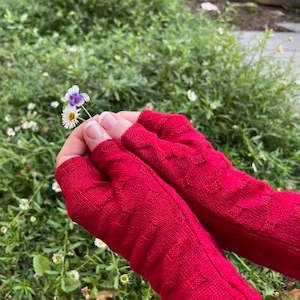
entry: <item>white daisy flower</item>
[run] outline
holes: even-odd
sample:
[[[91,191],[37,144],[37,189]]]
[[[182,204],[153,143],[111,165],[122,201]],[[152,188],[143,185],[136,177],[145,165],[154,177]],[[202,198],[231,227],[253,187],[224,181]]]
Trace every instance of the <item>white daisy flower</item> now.
[[[57,101],[52,101],[50,105],[52,106],[50,107],[57,108],[59,106],[59,102]]]
[[[204,2],[201,4],[201,8],[206,11],[219,11],[218,7],[215,5],[209,2]]]
[[[9,127],[7,130],[7,135],[10,136],[15,136],[15,132],[13,128]]]
[[[48,72],[44,72],[42,75],[45,77],[48,77],[49,76]]]
[[[192,90],[188,90],[187,95],[188,99],[193,102],[197,100],[197,96],[195,92]]]
[[[217,109],[217,103],[213,102],[211,103],[210,104],[210,108],[213,110]]]
[[[107,245],[101,240],[97,238],[96,238],[94,242],[95,246],[102,249],[107,247]]]
[[[57,264],[63,261],[63,259],[64,259],[62,254],[60,253],[54,253],[52,257],[53,262],[56,264]]]
[[[76,270],[72,270],[68,273],[71,278],[71,279],[75,280],[79,280],[80,276],[78,271]]]
[[[36,122],[34,121],[29,121],[29,125],[28,123],[29,129],[30,127],[33,131],[37,131],[39,127],[38,126]]]
[[[6,226],[2,226],[0,229],[1,233],[5,234],[7,231],[7,227]]]
[[[24,128],[25,130],[30,128],[30,123],[28,121],[24,121],[21,126],[23,130]]]
[[[28,210],[29,208],[29,200],[25,198],[21,199],[20,202],[19,207],[23,210]]]
[[[52,190],[54,190],[56,192],[61,192],[61,189],[58,183],[56,182],[58,181],[54,181],[52,185]]]
[[[67,129],[71,129],[75,127],[78,122],[79,112],[80,111],[76,109],[76,106],[67,105],[69,106],[65,107],[62,113],[62,118],[63,126]]]
[[[29,103],[27,107],[28,110],[33,110],[35,108],[35,104],[33,103]]]
[[[4,119],[5,119],[6,122],[10,122],[12,119],[10,115],[8,114],[7,114]]]
[[[120,276],[120,282],[124,284],[127,284],[129,282],[129,278],[128,274],[124,274]]]

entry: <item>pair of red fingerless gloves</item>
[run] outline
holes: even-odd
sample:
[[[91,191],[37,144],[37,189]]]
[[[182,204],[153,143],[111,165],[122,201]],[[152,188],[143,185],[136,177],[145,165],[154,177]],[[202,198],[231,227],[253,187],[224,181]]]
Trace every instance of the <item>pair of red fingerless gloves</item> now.
[[[262,299],[258,292],[252,289],[225,257],[219,247],[236,253],[249,259],[254,262],[271,268],[295,279],[300,279],[300,195],[293,192],[275,192],[265,181],[259,181],[244,173],[233,168],[230,162],[222,153],[215,150],[202,134],[196,131],[184,116],[147,111],[142,112],[137,122],[124,133],[120,141],[111,139],[101,143],[89,156],[73,158],[63,163],[56,171],[55,176],[62,189],[68,212],[71,218],[130,262],[132,269],[146,278],[162,298],[167,300],[192,299],[219,300]]]

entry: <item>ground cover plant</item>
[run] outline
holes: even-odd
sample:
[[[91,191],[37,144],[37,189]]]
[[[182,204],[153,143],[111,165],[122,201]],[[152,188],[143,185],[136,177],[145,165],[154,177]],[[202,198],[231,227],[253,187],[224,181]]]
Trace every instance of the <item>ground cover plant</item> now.
[[[235,165],[258,178],[268,180],[275,188],[299,190],[300,158],[300,119],[296,103],[299,98],[299,85],[292,79],[290,67],[276,64],[269,58],[251,59],[251,52],[241,49],[227,25],[221,20],[214,22],[199,14],[192,15],[180,1],[162,0],[137,1],[133,0],[79,0],[55,1],[29,0],[5,0],[0,3],[0,184],[1,209],[0,214],[0,299],[80,299],[114,297],[118,299],[157,299],[149,285],[131,271],[127,263],[69,219],[58,187],[54,180],[55,157],[69,132],[61,124],[61,112],[64,105],[62,98],[69,87],[76,83],[90,96],[89,111],[93,114],[108,110],[112,111],[141,109],[150,102],[157,110],[187,114],[197,129],[203,132],[216,148],[225,152]],[[299,285],[270,270],[256,266],[234,254],[228,254],[240,273],[266,297],[286,288]],[[265,40],[261,40],[256,50],[262,49]]]

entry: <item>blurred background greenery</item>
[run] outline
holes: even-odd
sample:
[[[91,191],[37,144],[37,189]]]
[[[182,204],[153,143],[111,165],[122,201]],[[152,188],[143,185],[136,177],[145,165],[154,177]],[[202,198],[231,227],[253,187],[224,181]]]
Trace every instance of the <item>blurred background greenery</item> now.
[[[68,218],[61,194],[52,189],[56,155],[69,132],[61,126],[62,95],[75,83],[92,98],[88,106],[89,111],[94,114],[107,110],[113,111],[142,109],[149,102],[157,110],[187,114],[197,129],[203,132],[216,148],[224,152],[236,166],[260,179],[268,180],[275,188],[299,190],[300,174],[300,116],[297,108],[300,92],[289,65],[283,65],[263,56],[254,59],[254,53],[261,53],[269,33],[252,49],[241,49],[225,20],[211,21],[201,14],[191,14],[182,1],[166,0],[101,0],[1,0],[0,5],[0,186],[1,209],[0,214],[0,299],[83,299],[86,293],[93,299],[100,295],[112,296],[116,299],[157,299],[149,285],[131,271],[127,263],[108,249],[96,246],[92,237]],[[252,264],[234,254],[227,254],[241,274],[266,297],[274,296],[278,291],[300,285],[279,274]],[[192,89],[198,97],[192,102],[186,94]],[[29,209],[18,207],[24,198],[29,200]]]

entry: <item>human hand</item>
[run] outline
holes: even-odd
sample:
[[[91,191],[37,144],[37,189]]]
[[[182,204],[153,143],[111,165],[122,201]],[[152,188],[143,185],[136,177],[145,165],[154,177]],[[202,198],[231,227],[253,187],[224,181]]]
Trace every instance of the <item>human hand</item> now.
[[[122,145],[100,126],[97,117],[76,128],[67,140],[60,153],[57,160],[58,167],[55,174],[56,178],[62,189],[68,212],[72,220],[76,222],[98,238],[102,239],[114,251],[120,254],[130,262],[132,269],[141,274],[164,299],[262,299],[258,293],[250,288],[246,282],[238,275],[233,267],[219,250],[212,237],[208,234],[197,220],[188,207],[175,191],[158,177],[153,170],[134,155],[126,150]],[[121,134],[113,121],[103,117],[101,123],[108,128],[115,128],[114,133]],[[122,120],[124,127],[127,120]]]
[[[189,205],[197,217],[213,235],[224,249],[235,252],[257,263],[274,269],[296,279],[300,279],[300,195],[293,192],[276,192],[266,182],[257,180],[245,173],[234,169],[228,159],[220,152],[216,151],[201,133],[197,132],[185,117],[181,115],[174,115],[148,111],[144,111],[141,115],[137,112],[121,112],[114,115],[118,122],[112,127],[106,128],[107,133],[120,140],[125,147],[154,169],[160,177],[174,187],[175,189]]]

